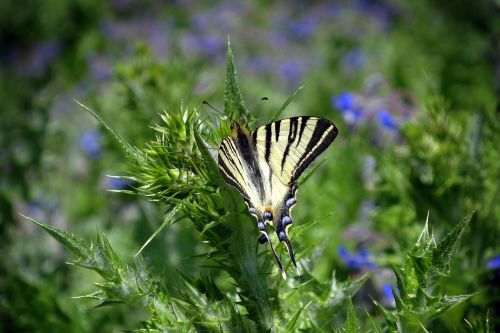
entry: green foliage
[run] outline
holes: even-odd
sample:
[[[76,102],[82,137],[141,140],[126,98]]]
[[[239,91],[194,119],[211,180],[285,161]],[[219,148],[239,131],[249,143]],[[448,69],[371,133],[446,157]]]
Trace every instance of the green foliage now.
[[[426,332],[495,332],[499,327],[499,226],[500,130],[498,114],[499,20],[497,2],[429,1],[319,2],[309,4],[266,2],[232,4],[226,1],[174,3],[84,0],[39,2],[30,0],[22,6],[4,1],[0,5],[0,110],[0,219],[0,332],[17,332],[177,331],[182,332],[355,332],[419,331]],[[238,120],[244,114],[251,128],[288,116],[308,115],[329,118],[339,127],[340,136],[302,178],[290,234],[303,274],[298,276],[287,265],[288,279],[282,281],[266,246],[257,246],[257,229],[238,193],[224,183],[217,170],[216,148],[229,131],[229,120]],[[235,61],[231,50],[224,52],[228,31],[240,54]],[[217,106],[223,100],[223,116],[202,105],[204,99]],[[342,108],[335,103],[340,95],[352,97]],[[474,210],[467,226],[455,223]],[[73,253],[72,265],[66,265],[68,251]],[[279,256],[286,256],[285,248],[277,247]],[[34,220],[27,224],[19,213]],[[59,242],[41,235],[45,231]],[[226,76],[219,74],[225,62]],[[430,223],[421,230],[427,215]]]
[[[358,321],[350,296],[355,294],[370,276],[365,275],[355,280],[338,282],[334,274],[328,282],[320,282],[309,272],[310,265],[304,266],[305,272],[298,278],[282,281],[269,255],[256,251],[257,242],[251,230],[252,221],[239,195],[225,183],[219,174],[210,146],[220,141],[222,131],[202,118],[196,110],[183,109],[161,115],[162,123],[152,127],[157,137],[143,149],[133,147],[112,130],[96,113],[85,107],[121,145],[131,164],[130,178],[136,185],[134,191],[126,190],[121,192],[140,195],[151,201],[165,204],[169,213],[165,216],[164,222],[147,242],[145,246],[167,226],[181,219],[187,219],[204,245],[198,257],[207,267],[198,278],[188,277],[178,272],[174,274],[178,282],[176,289],[163,285],[160,278],[152,276],[140,256],[128,265],[115,253],[105,235],[98,236],[96,243],[88,245],[73,235],[29,218],[34,223],[43,229],[76,255],[73,264],[98,272],[104,282],[95,283],[97,291],[81,297],[97,300],[100,306],[122,303],[144,307],[149,314],[149,318],[137,332],[160,332],[173,327],[181,331],[258,331],[293,332],[300,328],[324,332],[332,331],[335,316],[347,305],[346,332],[359,332]],[[468,220],[458,225],[436,245],[427,222],[415,246],[409,253],[403,268],[394,267],[399,293],[393,291],[396,302],[396,311],[387,310],[374,301],[383,314],[391,331],[418,329],[419,325],[455,305],[467,299],[471,295],[451,296],[434,294],[433,289],[437,279],[450,274],[450,263]],[[233,66],[232,53],[228,47],[226,106],[244,106]],[[215,280],[226,273],[232,280],[233,288],[222,287]],[[310,252],[299,248],[301,259]],[[303,232],[304,228],[295,228],[294,236]],[[230,116],[232,110],[224,110]],[[222,128],[228,125],[222,120]]]
[[[348,307],[347,316],[345,324],[345,332],[348,333],[355,333],[359,332],[359,328],[358,325],[355,311],[351,299],[349,299],[348,302]]]
[[[328,283],[321,283],[306,271],[300,278],[282,281],[268,253],[257,253],[255,235],[251,232],[253,223],[239,195],[222,180],[212,154],[207,146],[221,140],[213,126],[199,116],[196,110],[182,109],[178,112],[165,113],[161,117],[163,123],[151,127],[157,133],[154,141],[142,149],[132,147],[110,128],[96,113],[85,107],[108,131],[120,143],[130,160],[132,166],[130,178],[137,184],[135,192],[126,189],[126,193],[136,193],[154,202],[160,201],[166,205],[169,212],[161,228],[175,220],[187,219],[198,233],[205,252],[198,256],[210,267],[198,279],[175,274],[176,278],[183,282],[174,291],[162,285],[160,280],[151,276],[140,256],[131,264],[125,264],[112,249],[105,235],[98,237],[96,244],[87,245],[73,235],[30,219],[60,242],[77,256],[73,264],[96,271],[105,282],[96,283],[98,291],[82,297],[98,300],[101,306],[118,303],[141,304],[146,308],[150,317],[137,332],[162,331],[172,326],[181,331],[205,330],[210,331],[261,331],[292,332],[299,328],[312,327],[325,331],[331,326],[333,317],[341,308],[350,295],[355,294],[369,276],[365,276],[354,281],[338,282],[333,275]],[[243,105],[229,49],[228,54],[228,74],[226,80],[229,87],[226,96],[228,106]],[[223,272],[230,276],[235,287],[223,292],[215,280]],[[300,256],[306,256],[307,252],[301,251]],[[225,114],[231,114],[231,110],[225,110]]]
[[[442,295],[435,290],[437,280],[450,275],[450,263],[456,251],[465,228],[470,221],[470,217],[455,226],[453,230],[440,241],[436,243],[433,234],[429,230],[428,219],[415,245],[408,254],[403,267],[393,267],[397,282],[397,290],[393,289],[393,294],[396,304],[396,311],[390,311],[383,308],[378,302],[374,302],[384,316],[391,332],[397,332],[418,331],[425,327],[429,320],[450,308],[470,298],[473,294],[453,296]]]
[[[226,60],[225,92],[224,97],[224,110],[230,119],[238,118],[242,116],[248,117],[250,115],[247,109],[244,104],[242,96],[240,90],[238,81],[236,79],[236,70],[234,66],[233,59],[233,55],[232,51],[230,47],[229,38],[228,40],[228,48]]]

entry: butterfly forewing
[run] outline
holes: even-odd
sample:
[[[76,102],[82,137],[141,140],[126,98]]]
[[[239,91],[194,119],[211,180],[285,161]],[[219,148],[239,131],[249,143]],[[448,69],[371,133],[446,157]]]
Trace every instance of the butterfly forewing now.
[[[316,157],[327,148],[334,139],[338,132],[336,127],[328,120],[321,118],[303,116],[305,117],[294,117],[278,121],[255,129],[251,134],[256,146],[257,150],[265,159],[270,166],[273,172],[284,184],[288,185],[295,182]]]
[[[255,184],[255,179],[253,179],[248,167],[245,163],[237,146],[237,143],[230,137],[226,137],[222,142],[219,148],[218,159],[219,169],[221,174],[228,184],[229,184],[238,190],[242,195],[249,208],[257,205],[259,201],[259,194],[257,190],[257,184]]]

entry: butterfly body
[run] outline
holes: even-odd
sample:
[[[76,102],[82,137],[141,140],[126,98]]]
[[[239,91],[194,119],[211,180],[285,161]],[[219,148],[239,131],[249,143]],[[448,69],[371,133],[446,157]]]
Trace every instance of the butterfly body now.
[[[258,128],[250,132],[246,127],[246,121],[232,122],[230,136],[224,138],[219,148],[218,160],[220,173],[228,183],[240,192],[249,209],[250,214],[256,218],[259,231],[261,235],[258,241],[262,243],[269,242],[275,259],[284,277],[285,273],[267,232],[266,224],[273,226],[280,242],[284,242],[292,262],[296,266],[293,249],[288,237],[288,229],[292,224],[291,209],[296,203],[297,180],[302,173],[315,158],[328,147],[338,133],[337,129],[329,120],[313,117],[294,117],[274,122]]]

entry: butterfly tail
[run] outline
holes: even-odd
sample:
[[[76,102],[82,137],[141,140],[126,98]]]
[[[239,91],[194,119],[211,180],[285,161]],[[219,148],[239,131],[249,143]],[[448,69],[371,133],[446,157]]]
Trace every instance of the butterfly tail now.
[[[281,273],[283,279],[286,279],[286,273],[280,260],[275,250],[271,240],[266,231],[261,230],[259,231],[263,234],[262,235],[259,239],[259,243],[262,244],[266,242],[266,240],[269,244],[273,254],[275,261],[278,266]]]
[[[291,244],[288,238],[287,238],[282,241],[285,243],[287,250],[287,251],[292,262],[297,271],[298,275],[302,275],[301,274],[299,267],[297,265],[295,258],[293,249]]]
[[[275,250],[269,237],[267,238],[270,245],[271,249],[273,253],[274,258],[279,268],[283,279],[286,279],[286,273],[280,260]]]

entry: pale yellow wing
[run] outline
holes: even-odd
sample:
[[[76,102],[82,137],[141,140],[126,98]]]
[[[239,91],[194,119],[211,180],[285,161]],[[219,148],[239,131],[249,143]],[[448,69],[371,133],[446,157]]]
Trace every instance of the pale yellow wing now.
[[[251,136],[258,152],[269,165],[276,176],[282,183],[287,185],[294,184],[307,167],[311,164],[314,159],[328,147],[338,134],[338,130],[333,123],[326,119],[315,117],[302,116],[304,117],[294,117],[277,121],[255,129],[251,134]]]

